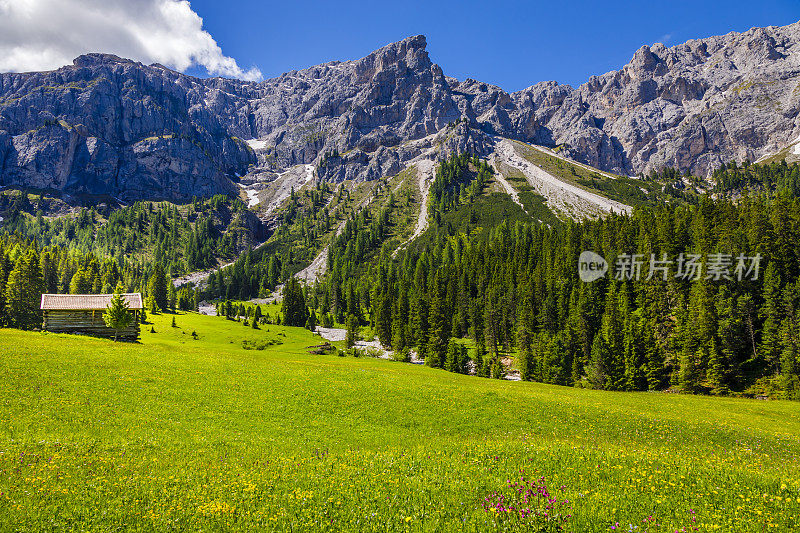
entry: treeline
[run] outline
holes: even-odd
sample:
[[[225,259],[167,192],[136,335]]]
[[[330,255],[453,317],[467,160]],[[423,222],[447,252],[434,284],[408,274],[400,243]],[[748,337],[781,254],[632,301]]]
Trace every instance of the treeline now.
[[[468,235],[457,231],[441,217],[479,201],[491,174],[485,163],[463,154],[440,165],[430,193],[431,226],[425,236],[394,256],[385,244],[392,225],[392,204],[355,214],[330,245],[327,278],[305,292],[308,308],[324,322],[369,324],[383,343],[398,352],[412,348],[432,366],[498,377],[502,374],[501,358],[513,357],[523,379],[615,390],[679,390],[719,394],[736,393],[799,396],[798,355],[800,348],[800,267],[795,244],[800,236],[800,204],[791,188],[779,185],[794,171],[788,165],[725,167],[729,176],[737,172],[755,172],[768,195],[745,196],[735,202],[705,198],[673,204],[637,208],[634,214],[549,228],[530,223],[501,223],[493,229],[476,227]],[[615,260],[628,254],[671,259],[696,254],[705,265],[719,254],[762,258],[758,279],[728,280],[707,279],[705,273],[697,279],[646,277],[647,261],[641,280],[613,279]],[[236,300],[263,294],[290,277],[295,269],[291,250],[242,258],[212,283],[212,293]],[[611,274],[588,284],[578,279],[577,259],[582,250],[592,250],[609,260]],[[458,339],[469,338],[478,346],[465,363]],[[666,181],[683,177],[667,170],[651,179]]]
[[[40,327],[42,322],[40,303],[42,293],[86,294],[111,293],[119,283],[126,292],[141,292],[146,295],[147,309],[151,312],[179,309],[188,310],[197,308],[198,293],[192,286],[186,286],[175,289],[162,265],[158,263],[143,264],[125,260],[121,255],[116,258],[106,258],[90,253],[84,253],[54,245],[40,248],[37,242],[16,237],[0,235],[0,326],[28,329]]]
[[[479,375],[505,355],[514,355],[523,379],[615,390],[661,390],[670,388],[718,394],[734,392],[799,397],[798,356],[800,349],[800,291],[798,253],[793,245],[800,236],[800,202],[785,189],[781,194],[744,198],[736,203],[703,198],[695,205],[668,205],[637,209],[634,214],[552,228],[523,223],[507,224],[469,236],[450,232],[446,226],[432,226],[429,237],[394,258],[370,237],[374,230],[365,224],[352,224],[353,231],[331,248],[329,277],[311,293],[321,315],[333,314],[340,323],[350,316],[363,324],[370,324],[383,344],[399,351],[412,346],[432,366],[454,366],[453,338],[472,338],[486,357],[470,364]],[[713,280],[704,273],[695,281],[676,277],[646,279],[647,264],[641,280],[613,279],[615,259],[629,253],[675,260],[681,255],[697,254],[704,265],[712,262],[717,253],[761,257],[758,279]],[[578,279],[577,259],[582,250],[592,250],[607,258],[613,272],[600,280],[586,284]],[[353,252],[360,239],[371,246],[375,261],[368,266]],[[461,158],[450,164],[464,166]]]
[[[713,179],[715,183],[715,192],[722,194],[728,194],[732,192],[739,192],[743,189],[751,189],[768,192],[773,191],[783,192],[793,196],[800,196],[800,167],[797,163],[789,164],[784,160],[767,164],[752,164],[747,161],[740,165],[734,162],[722,166],[713,173]]]
[[[93,207],[80,209],[74,216],[46,218],[28,198],[26,194],[17,191],[8,198],[0,233],[36,241],[40,247],[56,246],[86,254],[94,254],[104,257],[122,257],[133,262],[161,264],[172,276],[216,266],[218,260],[230,259],[253,243],[252,234],[243,226],[239,216],[247,209],[240,200],[220,195],[204,200],[195,198],[192,203],[182,206],[167,203],[137,202],[113,211],[104,219]]]
[[[268,243],[258,249],[250,249],[241,254],[232,265],[211,273],[208,279],[206,294],[208,298],[219,298],[229,300],[244,300],[252,298],[264,297],[313,259],[311,251],[318,242],[319,238],[332,230],[336,225],[335,209],[341,209],[351,201],[350,194],[343,186],[333,192],[329,183],[319,182],[316,186],[299,192],[292,190],[278,227]]]
[[[800,236],[800,200],[783,196],[770,199],[744,199],[738,204],[705,200],[694,206],[639,209],[632,217],[615,216],[554,229],[529,224],[501,225],[484,236],[449,235],[442,232],[424,249],[403,254],[396,260],[385,254],[360,281],[340,281],[334,276],[321,286],[320,311],[367,316],[382,343],[397,350],[411,345],[433,366],[445,365],[451,338],[470,337],[493,358],[514,352],[523,379],[615,390],[660,390],[668,388],[715,393],[783,390],[786,397],[797,397],[800,387],[797,375],[800,346],[800,290],[798,253],[794,244]],[[713,281],[704,274],[695,281],[675,277],[646,279],[647,266],[641,280],[614,280],[613,265],[622,254],[676,258],[681,254],[697,254],[707,263],[718,253],[762,257],[759,279]],[[577,258],[582,250],[592,250],[609,259],[613,274],[591,283],[578,280]],[[343,299],[336,296],[346,291],[353,296]]]
[[[429,216],[436,224],[441,223],[441,218],[444,213],[454,210],[465,203],[472,202],[481,195],[485,186],[493,174],[493,169],[487,162],[467,153],[463,153],[440,163],[437,168],[434,179],[429,191]]]

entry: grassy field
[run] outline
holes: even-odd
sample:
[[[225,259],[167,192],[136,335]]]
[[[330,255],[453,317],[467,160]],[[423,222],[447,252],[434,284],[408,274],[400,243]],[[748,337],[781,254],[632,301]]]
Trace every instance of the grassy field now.
[[[269,325],[258,331],[215,317],[179,313],[173,329],[170,315],[153,316],[155,334],[145,325],[141,344],[0,329],[0,530],[157,530],[216,531],[234,529],[337,531],[485,531],[489,530],[578,531],[676,531],[793,531],[800,522],[800,411],[798,404],[646,393],[616,393],[474,378],[409,364],[309,354],[306,347],[320,340],[305,330]]]

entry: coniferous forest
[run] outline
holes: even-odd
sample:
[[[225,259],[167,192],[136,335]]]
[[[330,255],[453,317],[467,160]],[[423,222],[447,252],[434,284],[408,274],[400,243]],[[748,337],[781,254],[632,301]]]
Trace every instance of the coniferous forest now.
[[[488,377],[502,377],[502,358],[513,357],[522,379],[610,390],[674,390],[722,395],[736,393],[800,399],[800,257],[796,245],[800,237],[800,207],[797,165],[727,165],[716,172],[713,195],[637,207],[632,215],[551,225],[499,217],[491,224],[470,211],[492,178],[492,168],[478,158],[462,154],[442,163],[431,188],[428,231],[396,253],[384,245],[395,224],[393,197],[377,208],[355,213],[330,243],[327,275],[297,296],[325,321],[370,326],[382,343],[400,354],[412,349],[431,366]],[[119,281],[129,290],[143,290],[154,303],[155,278],[166,280],[168,272],[153,262],[138,261],[112,239],[100,239],[101,251],[54,244],[42,235],[63,235],[68,229],[26,231],[0,239],[0,307],[5,326],[36,327],[37,318],[32,294],[46,292],[110,292]],[[286,254],[249,251],[210,280],[204,292],[168,290],[153,308],[193,307],[200,298],[244,299],[262,296],[292,276],[291,260]],[[200,220],[181,229],[180,254],[187,271],[210,264],[211,243],[218,250],[225,237],[214,235]],[[681,277],[674,264],[668,275],[646,276],[650,257],[675,259],[694,255],[707,267],[693,278]],[[608,260],[609,274],[591,283],[579,280],[578,256],[589,249]],[[615,264],[634,255],[645,259],[638,280],[615,272]],[[739,280],[734,274],[737,256],[760,257],[759,267]],[[160,227],[170,228],[170,209],[151,210]],[[708,271],[708,265],[723,256],[729,258],[729,271]],[[176,244],[169,231],[154,240],[163,250]],[[56,223],[27,221],[23,227],[54,228]],[[141,214],[128,214],[125,227],[141,223]],[[77,217],[75,232],[90,225]],[[680,178],[665,171],[668,181]],[[109,235],[108,227],[95,233]]]

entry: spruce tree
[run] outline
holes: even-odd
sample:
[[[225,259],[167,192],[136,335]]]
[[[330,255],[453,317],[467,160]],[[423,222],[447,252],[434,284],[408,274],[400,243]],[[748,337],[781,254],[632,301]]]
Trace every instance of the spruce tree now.
[[[74,274],[70,283],[70,294],[87,294],[92,292],[92,284],[88,274],[85,270],[81,268]]]
[[[283,291],[283,302],[282,307],[283,319],[283,323],[288,326],[305,327],[309,314],[302,288],[299,281],[293,277],[286,281]]]
[[[533,379],[534,369],[535,364],[533,352],[530,344],[524,344],[520,349],[517,366],[520,372],[520,377],[524,382]]]
[[[406,334],[407,328],[406,324],[400,320],[392,320],[392,340],[391,345],[394,351],[404,350],[408,346]]]
[[[133,320],[128,304],[122,295],[123,289],[121,285],[117,285],[110,302],[106,310],[103,315],[103,319],[107,327],[114,329],[115,333],[113,342],[117,342],[120,330],[127,328]]]
[[[695,392],[698,386],[698,378],[696,370],[696,361],[704,358],[703,348],[699,346],[693,354],[688,342],[681,353],[679,363],[679,385],[682,390],[686,392]]]
[[[587,379],[590,386],[595,389],[603,389],[607,388],[608,378],[606,373],[607,363],[609,359],[608,347],[602,335],[598,333],[595,337],[592,343],[590,360],[587,370]]]
[[[158,310],[165,311],[168,309],[168,282],[163,267],[157,263],[149,279],[148,286],[148,296],[152,297],[155,304]]]
[[[155,298],[152,294],[148,294],[145,300],[145,307],[150,314],[157,314],[161,311],[156,302]]]
[[[716,395],[727,395],[730,391],[726,383],[725,369],[723,362],[723,356],[718,349],[715,341],[713,338],[709,347],[709,366],[707,374],[709,387],[711,388],[711,392]]]
[[[485,347],[479,343],[476,348],[474,358],[473,360],[475,368],[475,372],[476,376],[481,377],[487,377],[485,374]]]
[[[427,345],[426,346],[426,365],[437,368],[441,368],[446,360],[449,337],[446,329],[445,303],[441,292],[440,279],[440,275],[438,271],[433,279],[431,289],[431,297],[428,321],[429,328]]]
[[[358,334],[358,328],[355,316],[353,315],[348,315],[346,323],[346,327],[345,346],[348,349],[354,347],[357,340]]]
[[[387,346],[391,346],[392,338],[392,323],[391,316],[392,302],[390,292],[387,290],[379,293],[373,302],[374,307],[373,314],[375,324],[375,330],[382,345]]]
[[[310,310],[305,326],[305,327],[311,331],[315,330],[317,323],[317,319],[316,314],[314,310]],[[253,318],[254,322],[257,319]]]
[[[4,297],[5,301],[6,322],[12,327],[27,329],[41,326],[40,301],[43,285],[38,253],[32,248],[18,258],[15,266],[9,275],[6,284]]]

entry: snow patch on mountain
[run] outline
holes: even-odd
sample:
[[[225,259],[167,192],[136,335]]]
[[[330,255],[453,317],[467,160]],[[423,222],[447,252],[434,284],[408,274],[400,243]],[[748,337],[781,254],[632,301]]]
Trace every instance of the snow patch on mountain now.
[[[244,141],[254,150],[260,150],[265,148],[267,144],[266,140],[251,139]]]
[[[254,189],[255,188],[250,188],[244,185],[240,184],[240,186],[247,195],[248,203],[247,202],[248,207],[252,207],[259,204],[260,200],[258,197],[258,190]]]

